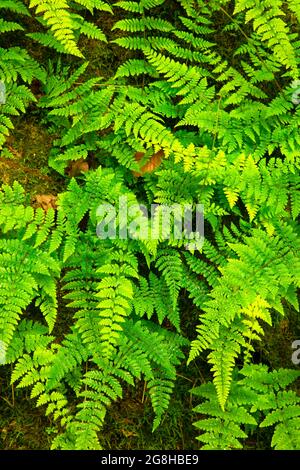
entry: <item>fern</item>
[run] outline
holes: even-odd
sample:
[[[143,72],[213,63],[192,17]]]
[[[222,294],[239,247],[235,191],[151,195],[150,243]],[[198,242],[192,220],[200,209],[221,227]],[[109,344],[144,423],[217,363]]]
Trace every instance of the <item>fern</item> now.
[[[250,351],[244,340],[253,336],[258,339],[256,331],[260,334],[262,330],[256,320],[250,320],[253,316],[269,323],[271,319],[266,307],[272,307],[283,313],[281,299],[285,297],[289,298],[289,287],[294,293],[299,281],[299,276],[294,248],[296,234],[290,226],[286,225],[279,228],[279,233],[271,238],[262,231],[254,231],[253,237],[246,239],[244,244],[236,244],[233,248],[241,259],[232,259],[222,270],[223,275],[220,284],[216,286],[212,293],[212,299],[204,306],[205,313],[202,317],[202,322],[198,329],[198,339],[193,342],[190,360],[197,356],[200,351],[207,348],[212,349],[209,359],[213,366],[216,387],[221,406],[225,407],[230,388],[232,372],[236,359],[242,347]],[[243,277],[243,287],[241,290],[237,280]],[[263,296],[263,301],[258,299],[258,295]],[[259,304],[262,308],[256,309]]]
[[[71,2],[64,0],[47,1],[43,0],[30,0],[29,8],[35,9],[36,14],[42,14],[43,20],[41,20],[42,25],[50,29],[50,33],[32,33],[27,35],[44,45],[52,47],[60,52],[64,52],[79,57],[84,57],[78,46],[77,41],[80,34],[84,34],[88,37],[102,41],[106,41],[105,36],[101,30],[93,24],[88,22],[80,15],[72,11],[74,7],[80,5],[90,10],[91,14],[96,9],[112,13],[110,6],[104,2],[83,2],[79,0],[75,0]]]
[[[49,226],[53,221],[53,211],[45,215],[42,210],[38,208],[35,215],[32,208],[24,206],[24,194],[21,187],[15,182],[13,190],[5,185],[0,194],[1,206],[0,213],[1,235],[0,239],[1,251],[1,322],[0,326],[1,336],[1,341],[8,346],[13,338],[16,327],[21,316],[28,305],[34,300],[44,316],[50,332],[53,328],[57,313],[56,286],[55,280],[60,272],[60,265],[55,255],[50,255],[46,246],[41,248],[49,230]]]
[[[35,97],[27,85],[22,84],[22,82],[30,84],[35,78],[43,82],[45,79],[45,72],[38,62],[32,58],[25,49],[17,46],[13,46],[6,48],[0,47],[0,80],[5,92],[4,98],[1,103],[0,116],[0,150],[14,125],[11,117],[20,115],[20,113],[24,113],[26,108],[30,102],[36,101]],[[3,34],[16,31],[23,31],[24,29],[18,22],[5,20],[1,16],[7,14],[7,11],[17,15],[29,16],[30,14],[27,8],[19,1],[14,0],[12,1],[5,1],[0,4],[0,34]]]
[[[28,2],[5,0],[0,3],[0,79],[0,148],[13,129],[15,118],[25,113],[30,103],[40,125],[53,136],[48,165],[69,182],[57,198],[57,209],[32,208],[26,192],[18,183],[0,189],[0,363],[12,365],[12,383],[29,388],[31,397],[51,417],[55,431],[52,449],[101,449],[101,432],[111,403],[120,401],[128,388],[142,386],[153,407],[153,431],[160,425],[169,406],[178,371],[183,366],[185,349],[190,346],[188,362],[197,361],[208,382],[193,390],[203,400],[194,410],[202,415],[196,423],[203,449],[230,449],[247,447],[249,436],[267,427],[264,437],[274,449],[299,449],[299,398],[293,383],[299,375],[295,369],[268,370],[265,364],[255,364],[258,349],[266,364],[264,334],[290,309],[298,310],[299,265],[299,106],[295,96],[299,72],[299,1],[215,0],[210,2],[181,0],[173,5],[163,0],[119,1],[114,5],[94,0],[32,0]],[[116,13],[112,44],[123,58],[108,78],[92,76],[88,61],[83,62],[82,36],[104,44],[107,40],[100,26],[106,13]],[[205,239],[191,240],[187,227],[176,237],[184,206],[192,210],[204,206]],[[106,222],[103,207],[115,210],[111,236],[101,236]],[[84,161],[89,170],[76,179],[66,176],[71,165]],[[38,45],[38,54],[30,55],[32,39],[52,49],[51,60],[47,64],[47,51]],[[63,295],[66,331],[60,325],[61,296],[57,295],[58,286]],[[162,205],[172,206],[169,224],[165,223]],[[0,154],[13,156],[8,146]],[[150,205],[160,205],[150,216]],[[196,315],[199,325],[192,331]]]
[[[281,8],[282,6],[282,1],[276,1],[272,5],[267,1],[263,2],[249,1],[236,1],[235,14],[240,12],[246,10],[246,21],[253,21],[253,28],[256,33],[261,39],[261,41],[266,43],[269,48],[273,48],[275,58],[281,62],[286,67],[291,69],[294,77],[298,77],[297,61],[294,53],[294,49],[288,34],[288,27],[280,17],[284,14]]]
[[[226,411],[220,410],[214,388],[212,383],[203,384],[193,390],[193,394],[204,398],[204,402],[196,407],[195,412],[210,416],[193,424],[203,432],[198,438],[204,444],[201,449],[211,449],[218,450],[239,449],[243,447],[241,440],[247,438],[246,430],[253,430],[257,425],[258,409],[265,417],[259,422],[260,427],[273,426],[273,435],[271,444],[276,450],[293,449],[299,449],[299,442],[297,432],[299,421],[299,398],[294,390],[285,390],[299,375],[299,371],[283,369],[268,372],[267,366],[251,364],[243,368],[235,379],[230,392]]]

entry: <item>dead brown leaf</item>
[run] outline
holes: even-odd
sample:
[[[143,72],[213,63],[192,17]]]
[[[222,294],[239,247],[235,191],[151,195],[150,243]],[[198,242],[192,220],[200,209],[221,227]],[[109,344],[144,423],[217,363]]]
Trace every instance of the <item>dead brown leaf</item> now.
[[[89,165],[84,159],[80,159],[75,161],[70,162],[70,163],[66,171],[67,171],[67,173],[70,177],[74,177],[79,175],[83,172],[85,172],[89,170]]]
[[[55,210],[57,207],[56,203],[57,199],[57,197],[53,195],[48,195],[44,194],[46,195],[37,195],[35,196],[34,205],[36,208],[40,207],[46,211],[47,211],[51,208]]]
[[[146,173],[150,173],[154,171],[161,163],[162,160],[164,156],[164,154],[163,150],[159,150],[159,151],[152,155],[146,164],[142,166],[140,172],[136,172],[134,171],[132,172],[134,176],[138,177],[142,176]],[[135,159],[138,163],[144,157],[145,153],[139,152],[138,151],[135,155]]]

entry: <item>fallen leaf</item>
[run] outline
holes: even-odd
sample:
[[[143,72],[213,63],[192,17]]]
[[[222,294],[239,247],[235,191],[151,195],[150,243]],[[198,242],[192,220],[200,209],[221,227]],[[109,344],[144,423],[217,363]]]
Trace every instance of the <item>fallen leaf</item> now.
[[[49,194],[51,195],[36,195],[35,198],[34,203],[34,207],[40,207],[46,211],[48,211],[50,208],[55,209],[57,208],[56,201],[57,201],[57,197],[53,195]]]
[[[89,165],[84,159],[81,159],[70,162],[70,163],[67,169],[67,173],[70,177],[74,177],[79,175],[83,172],[87,172],[89,169]]]
[[[159,150],[159,151],[152,155],[146,164],[141,167],[140,172],[133,171],[132,174],[137,177],[143,176],[146,173],[150,173],[154,171],[161,163],[162,160],[164,156],[164,154],[163,150]],[[138,151],[135,155],[135,160],[138,162],[144,157],[145,153],[139,152]]]

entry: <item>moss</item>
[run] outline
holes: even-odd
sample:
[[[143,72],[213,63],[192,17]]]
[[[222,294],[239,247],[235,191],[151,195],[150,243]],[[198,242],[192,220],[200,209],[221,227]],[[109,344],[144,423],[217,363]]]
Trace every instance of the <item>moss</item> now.
[[[47,431],[51,424],[50,420],[44,416],[44,409],[40,408],[34,408],[28,392],[9,386],[9,379],[11,371],[9,365],[2,368],[1,372],[0,385],[1,392],[0,401],[0,449],[5,450],[38,450],[49,449],[51,443],[51,439]]]
[[[270,365],[272,369],[277,369],[282,367],[289,368],[295,368],[292,362],[292,355],[293,351],[292,346],[293,341],[300,338],[299,313],[290,306],[286,306],[285,311],[285,317],[277,316],[274,320],[274,325],[265,328],[265,334],[261,345],[259,349],[263,361],[267,361]]]
[[[63,190],[66,182],[55,172],[48,167],[48,157],[52,144],[52,138],[39,124],[35,118],[26,121],[21,118],[15,123],[15,128],[7,140],[6,145],[1,157],[0,164],[0,183],[11,184],[16,180],[22,184],[26,191],[30,194],[32,198],[37,194],[45,194],[50,193],[55,195]]]
[[[194,396],[190,395],[190,389],[196,385],[194,382],[197,375],[191,366],[188,371],[184,367],[184,371],[178,371],[178,376],[169,409],[164,416],[158,429],[152,432],[152,427],[154,415],[150,401],[146,393],[146,384],[141,383],[140,386],[134,389],[125,387],[123,399],[116,403],[110,407],[103,430],[100,436],[100,442],[104,449],[111,449],[130,450],[137,449],[160,450],[167,450],[171,449],[178,450],[196,449],[199,447],[196,440],[197,431],[192,424],[196,417],[192,411],[197,402]]]

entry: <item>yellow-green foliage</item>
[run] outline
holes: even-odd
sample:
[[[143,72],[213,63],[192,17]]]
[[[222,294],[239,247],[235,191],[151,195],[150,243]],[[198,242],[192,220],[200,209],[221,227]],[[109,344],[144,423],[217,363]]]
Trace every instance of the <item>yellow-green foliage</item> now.
[[[121,399],[125,385],[134,387],[143,379],[154,411],[153,429],[157,428],[168,408],[179,364],[206,360],[210,369],[209,381],[195,391],[205,400],[194,411],[208,417],[196,422],[204,449],[242,448],[244,439],[259,426],[271,428],[270,447],[277,449],[299,449],[299,398],[291,386],[299,372],[287,369],[269,371],[265,364],[257,364],[256,350],[266,331],[287,308],[299,310],[297,292],[300,282],[299,238],[300,188],[300,107],[292,98],[299,79],[299,0],[260,0],[178,0],[171,10],[168,0],[119,1],[112,6],[100,0],[7,0],[0,4],[0,33],[19,32],[15,43],[0,47],[0,82],[5,85],[5,103],[0,104],[0,149],[14,125],[14,117],[24,113],[31,102],[44,128],[54,136],[48,166],[67,178],[70,161],[88,165],[88,172],[70,180],[67,189],[58,196],[57,209],[33,209],[19,184],[0,189],[0,339],[5,349],[6,363],[13,363],[12,381],[31,388],[31,395],[58,423],[53,449],[99,449],[99,435],[111,402]],[[205,219],[205,241],[200,250],[189,249],[187,233],[179,240],[173,236],[151,240],[139,233],[133,239],[100,239],[96,235],[98,205],[102,204],[118,205],[121,196],[127,196],[128,206],[158,204],[203,204]],[[113,44],[125,58],[108,80],[89,75],[89,63],[83,59],[80,36],[104,42],[108,40],[99,27],[85,19],[86,9],[100,25],[103,13],[116,13]],[[51,48],[51,62],[31,58],[30,49],[17,42],[23,35]],[[70,312],[68,331],[57,337],[55,327],[61,314],[56,293],[58,282]],[[21,19],[31,15],[47,32],[28,32]],[[157,151],[164,157],[150,172],[140,171]],[[29,317],[33,303],[40,321]],[[187,318],[190,310],[196,313],[198,325],[194,331],[195,318]],[[33,94],[32,81],[40,86],[40,93]],[[142,215],[150,226],[150,216]]]

